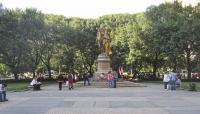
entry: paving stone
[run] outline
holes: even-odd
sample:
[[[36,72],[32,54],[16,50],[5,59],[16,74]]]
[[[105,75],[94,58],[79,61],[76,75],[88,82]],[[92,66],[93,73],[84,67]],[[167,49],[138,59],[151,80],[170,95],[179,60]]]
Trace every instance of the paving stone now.
[[[99,88],[91,87],[93,88],[83,87],[77,87],[73,90],[69,91],[65,85],[62,91],[58,90],[58,84],[53,84],[51,85],[42,87],[42,91],[31,91],[17,92],[7,93],[9,100],[8,102],[0,102],[0,114],[199,114],[200,110],[200,96],[199,92],[191,92],[183,90],[167,91],[163,89],[163,85],[153,84],[144,84],[148,87],[137,87]]]
[[[149,108],[150,109],[145,108],[141,109],[137,109],[133,108],[134,109],[127,108],[129,109],[125,108],[118,109],[106,108],[94,108],[90,109],[92,108],[86,109],[82,108],[77,110],[78,109],[73,108],[69,109],[63,108],[54,108],[56,109],[52,109],[46,113],[44,114],[169,114],[169,113],[161,109],[151,108],[153,109]]]

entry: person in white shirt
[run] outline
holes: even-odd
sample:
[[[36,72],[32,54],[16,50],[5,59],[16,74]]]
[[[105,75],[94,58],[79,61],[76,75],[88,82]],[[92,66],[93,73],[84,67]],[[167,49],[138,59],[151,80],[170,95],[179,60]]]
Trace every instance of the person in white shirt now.
[[[163,79],[164,85],[164,89],[167,89],[167,86],[170,79],[169,74],[169,72],[165,72]]]
[[[0,95],[1,99],[0,97],[0,102],[4,101],[8,101],[8,99],[6,97],[6,86],[8,85],[4,84],[0,79]]]
[[[34,77],[31,83],[29,84],[34,87],[34,90],[40,90],[40,88],[41,82],[39,82],[37,81],[37,77]]]
[[[37,81],[37,77],[34,77],[30,84],[31,85],[33,86],[34,85],[38,83]]]
[[[3,91],[3,85],[0,81],[0,102],[3,102],[3,96],[4,98]]]

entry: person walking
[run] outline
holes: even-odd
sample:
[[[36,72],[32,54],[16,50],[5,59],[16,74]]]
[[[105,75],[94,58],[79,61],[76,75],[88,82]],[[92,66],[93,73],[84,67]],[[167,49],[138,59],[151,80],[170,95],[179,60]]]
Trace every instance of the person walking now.
[[[64,81],[64,79],[62,75],[60,74],[57,79],[58,81],[59,86],[59,90],[62,90],[62,85]]]
[[[68,77],[68,84],[69,90],[74,89],[73,84],[74,82],[73,75],[70,71],[67,77]]]
[[[167,89],[167,86],[170,79],[169,74],[169,72],[165,72],[165,73],[163,77],[164,89]]]
[[[172,79],[172,75],[171,72],[167,75],[169,76],[169,80],[167,84],[167,90],[172,90],[173,83]]]
[[[89,74],[85,73],[83,75],[84,82],[84,86],[86,86],[86,81],[88,83],[88,87],[90,85],[89,76]]]
[[[172,90],[176,90],[176,86],[177,76],[177,72],[176,74],[174,70],[172,73],[171,71],[171,76],[172,80],[171,78],[172,82]]]

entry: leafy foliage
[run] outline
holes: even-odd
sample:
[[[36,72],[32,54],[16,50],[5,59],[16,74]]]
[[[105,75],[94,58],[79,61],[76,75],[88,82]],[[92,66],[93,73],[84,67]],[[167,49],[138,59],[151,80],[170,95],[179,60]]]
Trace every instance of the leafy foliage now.
[[[87,72],[91,75],[95,72],[96,66],[96,61],[99,51],[96,41],[97,30],[102,23],[106,25],[109,29],[109,36],[111,40],[112,55],[111,56],[113,70],[117,70],[119,66],[124,66],[126,72],[130,70],[135,74],[141,71],[151,71],[153,74],[152,78],[156,78],[158,72],[168,69],[179,71],[187,69],[188,73],[188,78],[191,78],[191,72],[197,72],[200,67],[199,61],[200,51],[200,42],[199,38],[200,34],[200,4],[193,6],[183,6],[182,3],[176,0],[171,3],[166,2],[157,6],[151,6],[147,8],[145,12],[133,14],[123,14],[107,15],[94,19],[68,18],[61,15],[44,14],[36,9],[28,9],[24,10],[18,9],[9,10],[0,5],[0,68],[7,72],[12,72],[17,80],[18,78],[18,74],[26,72],[32,72],[34,77],[36,72],[43,72],[48,71],[50,79],[51,77],[51,70],[54,70],[67,72],[71,70],[80,74]]]

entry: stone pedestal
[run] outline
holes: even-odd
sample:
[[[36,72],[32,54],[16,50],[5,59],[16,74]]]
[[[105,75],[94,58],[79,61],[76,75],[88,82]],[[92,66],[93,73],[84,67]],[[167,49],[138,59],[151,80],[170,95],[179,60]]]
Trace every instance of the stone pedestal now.
[[[101,54],[98,56],[97,63],[97,70],[94,75],[94,79],[95,81],[99,81],[106,80],[106,76],[109,71],[111,71],[111,66],[110,68],[111,64],[110,66],[111,62],[110,57],[103,54]],[[105,75],[102,75],[103,74]]]

